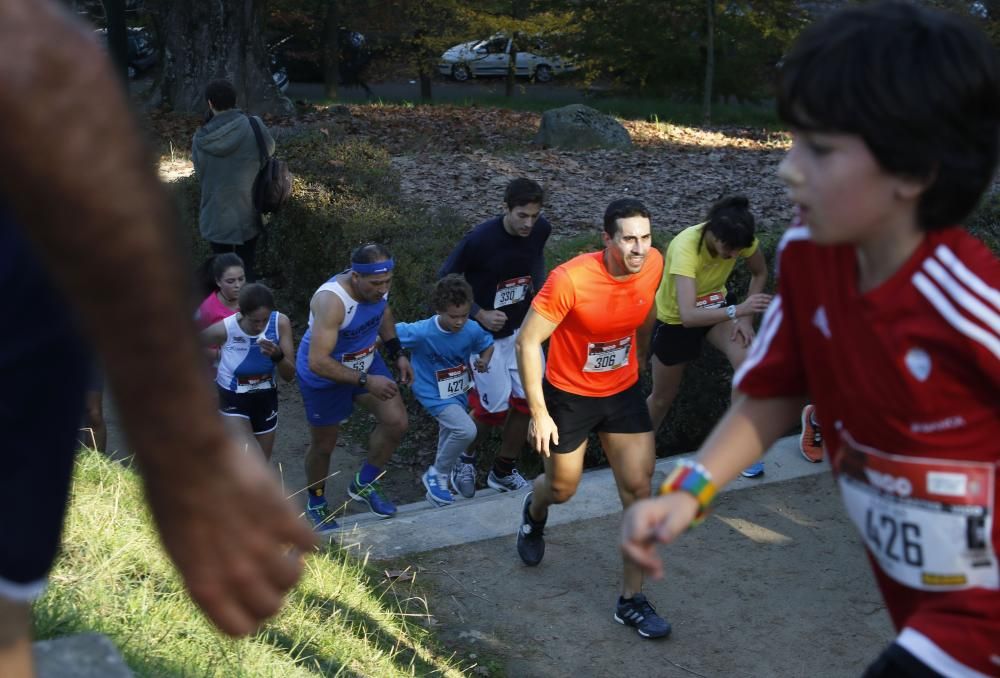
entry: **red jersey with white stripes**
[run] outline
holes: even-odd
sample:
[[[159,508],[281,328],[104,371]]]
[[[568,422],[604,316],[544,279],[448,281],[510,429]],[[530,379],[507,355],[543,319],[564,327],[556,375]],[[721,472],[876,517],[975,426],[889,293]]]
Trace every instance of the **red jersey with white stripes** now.
[[[1000,474],[1000,263],[981,242],[958,227],[931,232],[906,264],[879,288],[860,293],[856,252],[852,246],[819,246],[811,242],[806,227],[788,230],[779,249],[779,291],[765,316],[752,351],[734,379],[738,388],[755,399],[808,394],[815,406],[848,514],[859,529],[899,636],[896,642],[943,675],[1000,676],[1000,521],[996,520]]]

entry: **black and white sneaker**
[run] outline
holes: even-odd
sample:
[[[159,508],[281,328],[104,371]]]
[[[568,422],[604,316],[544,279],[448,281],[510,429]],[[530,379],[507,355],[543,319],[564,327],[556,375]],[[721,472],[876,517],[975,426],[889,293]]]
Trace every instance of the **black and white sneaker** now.
[[[642,593],[636,593],[632,598],[628,599],[619,598],[614,616],[615,621],[624,625],[635,627],[639,635],[645,638],[663,638],[669,636],[671,629],[670,623],[658,614]]]
[[[545,545],[543,536],[545,521],[537,522],[532,519],[529,510],[533,492],[529,492],[525,497],[522,504],[522,521],[517,534],[517,551],[523,562],[529,566],[535,566],[540,563],[544,555]]]

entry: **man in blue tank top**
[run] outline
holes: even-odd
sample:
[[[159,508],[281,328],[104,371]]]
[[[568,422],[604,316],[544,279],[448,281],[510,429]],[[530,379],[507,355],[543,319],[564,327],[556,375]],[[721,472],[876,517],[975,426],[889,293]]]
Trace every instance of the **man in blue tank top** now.
[[[308,491],[307,515],[318,533],[327,533],[339,527],[329,509],[325,496],[330,457],[336,445],[341,424],[350,416],[356,401],[375,415],[376,423],[369,439],[367,461],[351,480],[348,490],[350,497],[365,504],[379,517],[387,518],[395,515],[396,507],[383,493],[379,481],[384,469],[408,427],[407,413],[396,383],[376,347],[380,338],[390,360],[394,362],[402,384],[412,383],[412,368],[396,334],[395,323],[387,302],[394,264],[389,252],[383,245],[372,243],[357,248],[351,255],[351,268],[335,276],[318,288],[310,303],[309,327],[299,346],[296,363],[297,377],[310,427],[311,439],[305,460]]]
[[[119,83],[99,45],[51,0],[8,0],[0,4],[0,152],[10,167],[0,174],[0,281],[10,317],[18,319],[17,331],[0,334],[0,375],[10,387],[0,394],[0,428],[4,433],[0,464],[0,676],[16,678],[31,676],[30,603],[41,593],[60,540],[88,366],[83,332],[100,357],[145,484],[145,491],[163,543],[195,600],[220,630],[244,635],[277,610],[302,569],[299,553],[312,547],[316,538],[284,498],[276,477],[260,458],[243,454],[243,444],[229,437],[216,410],[216,397],[206,376],[191,317],[188,276],[176,246],[172,206],[148,157]]]

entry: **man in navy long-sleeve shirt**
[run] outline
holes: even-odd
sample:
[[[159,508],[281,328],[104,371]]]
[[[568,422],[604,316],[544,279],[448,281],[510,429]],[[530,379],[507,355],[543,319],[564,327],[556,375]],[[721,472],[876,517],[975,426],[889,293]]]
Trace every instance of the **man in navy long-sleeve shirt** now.
[[[532,180],[520,178],[510,182],[505,190],[503,214],[479,224],[463,238],[442,267],[439,276],[455,273],[462,273],[473,289],[474,301],[470,315],[493,334],[496,347],[487,373],[473,370],[475,389],[470,395],[470,404],[481,438],[494,426],[503,426],[502,445],[487,479],[487,485],[499,491],[519,490],[528,484],[514,467],[525,441],[530,418],[517,367],[514,345],[520,327],[536,291],[541,288],[545,275],[543,250],[552,227],[541,213],[544,196],[542,188]],[[467,454],[462,456],[451,475],[451,483],[454,490],[467,497],[473,496],[475,489],[474,458]]]

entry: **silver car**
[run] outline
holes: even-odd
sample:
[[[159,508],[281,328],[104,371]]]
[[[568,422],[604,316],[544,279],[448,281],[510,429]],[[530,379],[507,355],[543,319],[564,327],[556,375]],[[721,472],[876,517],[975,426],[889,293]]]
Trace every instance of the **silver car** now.
[[[488,39],[469,42],[452,47],[442,54],[438,68],[440,73],[463,83],[471,77],[506,75],[509,64],[511,39],[501,34],[497,34]],[[575,70],[575,65],[560,57],[546,55],[532,51],[518,51],[516,58],[516,75],[533,78],[539,82],[549,82],[554,75]],[[542,52],[545,48],[536,41],[531,49]]]

